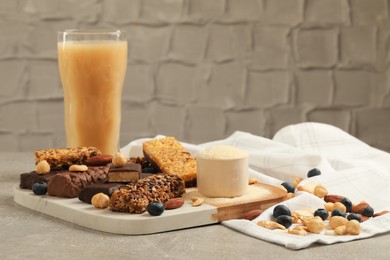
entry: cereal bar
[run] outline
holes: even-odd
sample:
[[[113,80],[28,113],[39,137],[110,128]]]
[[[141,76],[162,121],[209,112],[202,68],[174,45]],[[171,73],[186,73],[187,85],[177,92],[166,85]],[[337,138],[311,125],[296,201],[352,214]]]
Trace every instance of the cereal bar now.
[[[179,177],[175,175],[165,174],[158,174],[142,179],[135,183],[130,183],[127,185],[121,187],[111,195],[110,208],[112,211],[116,211],[132,213],[141,213],[145,211],[147,206],[150,202],[158,201],[163,203],[172,198],[181,196],[185,191],[184,181]]]
[[[188,152],[185,149],[174,137],[166,137],[161,139],[156,139],[143,143],[143,152],[146,159],[150,161],[155,168],[160,171],[167,174],[173,174],[178,176],[182,178],[185,182],[186,187],[191,187],[196,186],[196,161],[194,157]]]
[[[69,148],[53,149],[39,150],[35,151],[35,158],[36,164],[43,160],[47,161],[52,169],[68,169],[69,166],[73,164],[85,164],[87,159],[94,156],[101,154],[100,150],[96,148],[92,147],[79,147],[75,148]]]

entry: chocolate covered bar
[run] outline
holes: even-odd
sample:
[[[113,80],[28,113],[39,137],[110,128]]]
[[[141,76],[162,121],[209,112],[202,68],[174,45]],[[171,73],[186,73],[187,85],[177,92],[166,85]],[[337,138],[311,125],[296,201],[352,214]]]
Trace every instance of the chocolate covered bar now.
[[[70,165],[75,164],[86,164],[88,158],[101,154],[100,150],[96,148],[92,147],[78,147],[76,148],[69,148],[53,149],[39,150],[35,151],[35,160],[37,165],[41,160],[46,160],[49,164],[52,170],[57,169],[68,169]]]
[[[112,193],[118,189],[120,187],[124,185],[121,183],[95,183],[97,184],[92,184],[82,189],[79,194],[78,198],[82,201],[91,204],[91,200],[94,195],[98,193],[103,193],[111,197]]]
[[[160,139],[156,139],[143,143],[143,152],[146,159],[155,167],[157,171],[162,172],[166,174],[171,174],[176,175],[182,178],[185,182],[186,187],[191,187],[196,186],[196,161],[194,157],[192,157],[190,153],[186,151],[184,147],[173,137],[167,137]]]
[[[32,189],[32,186],[37,182],[42,181],[47,183],[54,175],[64,172],[66,170],[61,170],[57,171],[52,171],[46,174],[37,174],[36,171],[34,171],[27,173],[22,173],[20,176],[20,182],[19,187],[23,189]]]
[[[106,166],[102,166],[88,167],[88,170],[84,172],[70,172],[68,171],[54,175],[48,182],[48,195],[53,196],[71,198],[78,197],[81,190],[89,185],[96,183],[102,183],[106,181],[108,173],[109,167],[108,165]]]
[[[141,213],[145,211],[147,206],[150,202],[158,201],[163,203],[172,198],[181,196],[185,191],[185,185],[183,179],[176,175],[166,174],[158,174],[142,179],[137,182],[122,186],[112,194],[109,207],[112,211],[116,211],[132,213]]]
[[[124,183],[135,182],[139,180],[141,175],[142,170],[140,164],[132,163],[126,163],[124,166],[118,167],[111,165],[110,168],[108,175],[108,181],[111,182],[122,182]]]

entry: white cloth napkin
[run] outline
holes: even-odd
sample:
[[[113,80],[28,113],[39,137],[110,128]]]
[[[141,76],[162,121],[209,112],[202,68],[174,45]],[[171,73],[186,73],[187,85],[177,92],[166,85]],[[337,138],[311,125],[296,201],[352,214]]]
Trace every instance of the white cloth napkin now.
[[[279,185],[284,181],[290,181],[297,177],[304,178],[303,183],[308,180],[306,176],[308,171],[313,168],[319,168],[323,174],[309,179],[325,186],[331,194],[341,195],[350,199],[354,204],[363,200],[369,203],[375,211],[390,210],[390,154],[380,150],[373,148],[343,131],[333,126],[317,123],[302,123],[283,128],[274,136],[273,140],[242,132],[236,132],[226,139],[198,145],[182,143],[186,149],[194,155],[199,151],[209,146],[221,144],[235,146],[249,153],[249,174],[265,184]],[[221,222],[226,226],[256,238],[283,245],[291,249],[301,249],[309,246],[314,243],[332,244],[370,237],[374,235],[390,231],[390,213],[374,218],[361,224],[362,232],[357,236],[348,235],[338,236],[333,236],[322,234],[309,234],[303,237],[266,229],[255,225],[259,220],[271,220],[273,207],[268,209],[257,218],[251,221],[243,220],[232,220]],[[309,193],[296,191],[295,197],[282,203],[292,210],[308,208],[316,209],[323,207],[324,201]],[[152,138],[135,140],[125,147],[121,151],[132,156],[142,155],[142,143]]]

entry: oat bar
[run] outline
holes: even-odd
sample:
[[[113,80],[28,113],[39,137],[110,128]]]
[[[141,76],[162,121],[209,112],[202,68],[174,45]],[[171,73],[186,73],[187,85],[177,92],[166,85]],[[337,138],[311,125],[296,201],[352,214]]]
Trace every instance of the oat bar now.
[[[101,154],[100,150],[96,148],[92,147],[79,147],[75,148],[69,148],[53,149],[39,150],[35,151],[35,158],[36,164],[43,160],[47,161],[52,169],[68,169],[70,165],[75,164],[85,164],[87,159],[94,156]]]
[[[158,174],[142,179],[135,183],[131,183],[120,188],[112,194],[110,202],[110,208],[112,211],[116,211],[132,213],[141,213],[145,211],[147,206],[150,202],[158,201],[163,203],[172,198],[181,196],[185,191],[185,187],[183,179],[175,175],[165,174]]]
[[[145,158],[151,162],[154,167],[164,173],[177,175],[182,178],[185,182],[186,187],[191,187],[196,186],[196,161],[194,157],[173,137],[166,137],[161,139],[156,139],[143,143],[143,151]]]

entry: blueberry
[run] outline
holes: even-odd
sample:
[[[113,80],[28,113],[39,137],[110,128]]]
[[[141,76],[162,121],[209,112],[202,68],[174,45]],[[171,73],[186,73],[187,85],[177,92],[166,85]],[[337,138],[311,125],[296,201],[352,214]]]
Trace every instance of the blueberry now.
[[[289,182],[283,182],[281,185],[286,189],[288,193],[294,193],[295,191],[295,187]]]
[[[47,183],[45,182],[40,181],[33,184],[35,185],[32,186],[32,190],[34,194],[39,195],[45,195],[47,192]]]
[[[315,168],[311,169],[309,172],[308,170],[307,176],[308,178],[316,176],[321,175],[321,171],[319,169]]]
[[[334,216],[339,216],[346,217],[346,214],[344,213],[339,209],[334,209],[331,213],[332,218]]]
[[[147,209],[147,210],[150,215],[157,216],[161,215],[164,211],[165,210],[164,205],[162,202],[152,202],[148,204]]]
[[[374,213],[374,211],[372,207],[370,206],[368,206],[362,210],[361,215],[368,217],[372,217]]]
[[[344,197],[344,198],[339,201],[346,207],[346,212],[351,212],[352,208],[352,203],[349,199]]]
[[[276,222],[282,225],[286,228],[289,228],[292,224],[292,220],[291,216],[285,215],[281,215],[276,218]]]
[[[274,208],[273,213],[273,217],[276,218],[282,215],[292,216],[291,215],[291,211],[286,206],[282,205],[278,205]]]
[[[314,213],[314,216],[318,216],[321,217],[322,220],[326,220],[327,219],[329,215],[328,211],[322,208],[317,209]]]
[[[358,214],[352,213],[348,215],[347,218],[349,220],[355,219],[356,220],[360,222],[362,222],[361,216]]]

